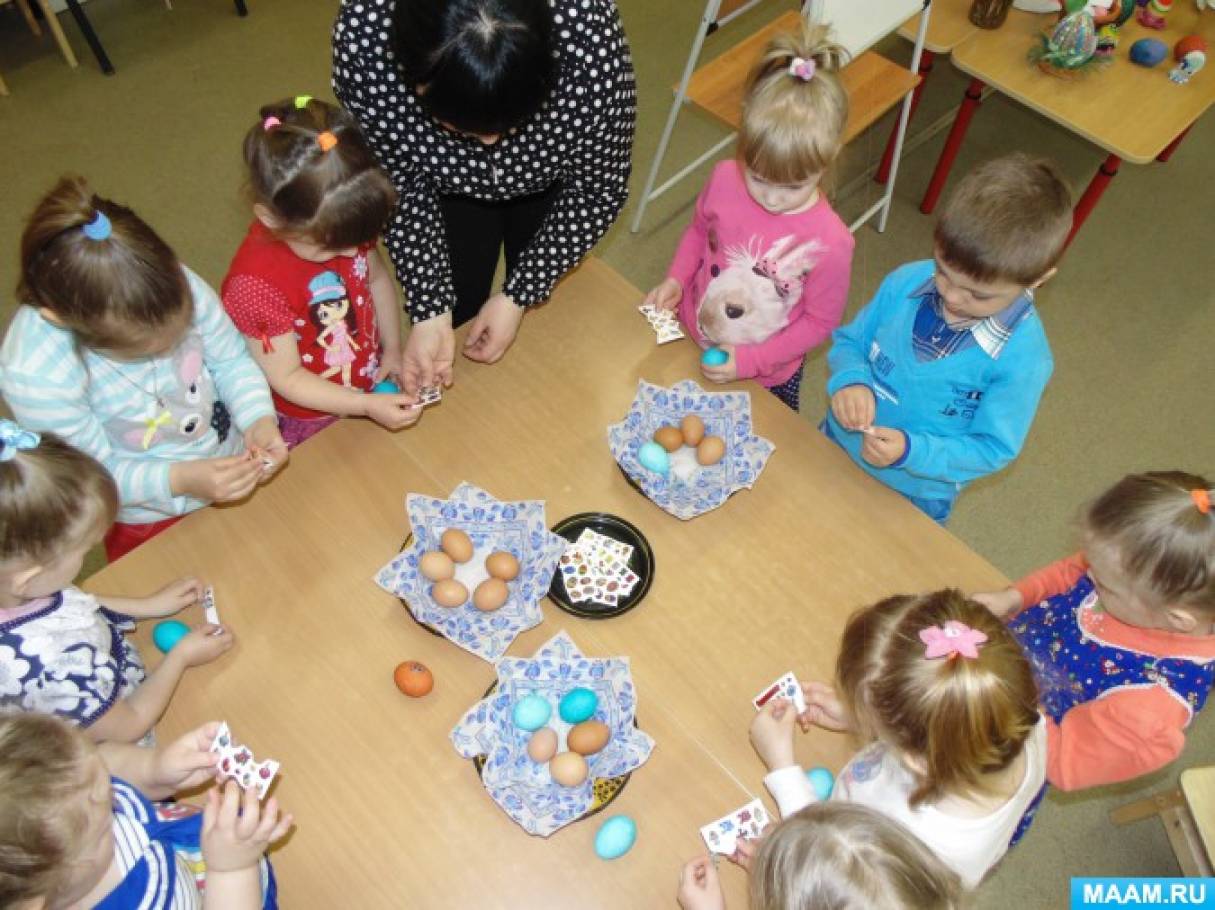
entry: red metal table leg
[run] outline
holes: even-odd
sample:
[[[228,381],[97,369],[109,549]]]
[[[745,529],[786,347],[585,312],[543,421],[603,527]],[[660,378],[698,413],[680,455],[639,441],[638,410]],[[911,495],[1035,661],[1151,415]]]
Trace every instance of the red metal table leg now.
[[[927,80],[932,68],[935,55],[925,48],[922,52],[919,68],[920,81],[913,91],[911,105],[908,117],[908,126],[914,116]],[[897,117],[892,129],[881,162],[875,176],[875,182],[884,185],[888,180],[892,162],[898,127]]]
[[[1188,133],[1191,127],[1188,127],[1183,131],[1158,155],[1156,160],[1162,162],[1167,162]]]
[[[1071,243],[1080,228],[1092,212],[1101,196],[1118,171],[1121,160],[1119,156],[1111,154],[1101,166],[1089,184],[1074,210],[1073,217],[1073,225],[1068,237],[1065,247]]]
[[[946,182],[971,120],[981,101],[981,94],[985,84],[981,79],[973,78],[965,93],[963,101],[960,107],[920,206],[920,211],[925,214],[932,213]]]

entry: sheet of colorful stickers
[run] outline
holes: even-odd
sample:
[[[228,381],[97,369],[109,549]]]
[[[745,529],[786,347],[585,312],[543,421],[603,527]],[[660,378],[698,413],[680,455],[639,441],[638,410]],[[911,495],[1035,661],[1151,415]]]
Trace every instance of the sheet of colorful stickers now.
[[[659,345],[680,339],[685,337],[674,311],[659,309],[651,305],[643,304],[637,307],[650,324],[656,334]]]
[[[259,799],[264,799],[280,766],[279,762],[269,759],[258,762],[250,749],[235,741],[226,722],[221,724],[220,728],[208,751],[220,755],[220,760],[216,770],[218,779],[222,781],[228,779],[235,780],[242,789],[255,788]]]
[[[641,578],[627,566],[634,549],[632,546],[587,528],[580,535],[577,540],[569,545],[558,562],[567,594],[572,602],[578,603],[590,601],[608,606],[616,606],[621,598],[628,597]]]

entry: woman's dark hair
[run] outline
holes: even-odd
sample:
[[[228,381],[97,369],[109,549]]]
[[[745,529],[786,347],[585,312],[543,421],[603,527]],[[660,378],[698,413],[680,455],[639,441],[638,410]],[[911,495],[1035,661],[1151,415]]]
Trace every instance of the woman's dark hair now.
[[[397,0],[394,11],[393,50],[402,68],[405,80],[416,89],[423,109],[433,117],[461,131],[479,135],[502,134],[524,122],[541,108],[553,89],[557,73],[552,44],[552,12],[546,0]]]

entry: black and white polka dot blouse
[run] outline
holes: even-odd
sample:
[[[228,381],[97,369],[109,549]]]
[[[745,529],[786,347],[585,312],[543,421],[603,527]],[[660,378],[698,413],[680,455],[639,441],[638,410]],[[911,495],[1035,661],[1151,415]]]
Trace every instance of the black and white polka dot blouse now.
[[[455,296],[439,195],[456,194],[493,202],[540,192],[558,180],[560,188],[552,209],[502,288],[517,304],[530,305],[546,300],[557,280],[588,252],[617,216],[626,200],[636,108],[635,84],[631,56],[613,0],[553,0],[555,49],[560,72],[554,93],[539,113],[491,146],[448,132],[422,110],[412,87],[405,84],[389,44],[394,0],[343,0],[333,31],[333,87],[337,98],[359,121],[374,152],[401,196],[384,238],[415,323],[451,310]]]

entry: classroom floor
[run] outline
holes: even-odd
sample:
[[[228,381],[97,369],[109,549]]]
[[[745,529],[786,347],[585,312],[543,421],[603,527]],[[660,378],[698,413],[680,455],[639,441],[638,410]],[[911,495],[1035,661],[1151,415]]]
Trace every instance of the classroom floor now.
[[[1215,474],[1215,423],[1210,414],[1215,308],[1211,263],[1212,217],[1207,199],[1215,168],[1207,151],[1215,146],[1215,115],[1206,115],[1167,165],[1125,165],[1038,301],[1057,365],[1024,453],[1012,468],[971,488],[961,499],[949,529],[1012,577],[1070,551],[1077,507],[1127,471],[1172,468]],[[103,194],[132,205],[206,278],[217,286],[250,216],[241,194],[240,138],[262,102],[305,92],[329,97],[329,32],[335,0],[250,0],[250,17],[241,20],[225,0],[177,3],[172,11],[150,0],[93,0],[86,7],[119,73],[103,78],[69,16],[62,21],[82,65],[70,71],[47,36],[41,43],[27,32],[14,5],[0,6],[0,71],[12,94],[0,100],[5,175],[0,195],[0,323],[11,314],[21,220],[60,173],[83,172]],[[977,907],[1065,907],[1069,875],[1176,875],[1178,870],[1160,824],[1153,820],[1114,830],[1105,818],[1109,808],[1174,784],[1178,769],[1215,755],[1215,722],[1206,717],[1197,724],[1180,763],[1135,785],[1109,788],[1078,796],[1050,795],[1033,830],[980,890]],[[640,104],[633,192],[639,193],[701,7],[695,0],[618,0],[638,72]],[[858,235],[849,314],[855,311],[894,265],[929,255],[931,223],[916,206],[943,139],[938,133],[906,156],[886,234],[866,226]],[[1078,138],[998,96],[983,104],[954,170],[1014,148],[1056,159],[1079,193],[1104,155]],[[641,289],[661,279],[703,176],[684,181],[650,209],[641,234],[627,232],[633,202],[595,252]],[[941,58],[913,126],[913,135],[947,115],[960,99],[966,82]],[[706,119],[689,112],[682,117],[669,161],[686,161],[724,134]],[[836,184],[844,188],[881,156],[889,120],[851,144]],[[809,360],[802,399],[804,417],[817,422],[824,410],[825,357],[819,350]],[[781,10],[773,3],[710,40],[709,55]],[[877,196],[873,183],[835,202],[847,221]],[[909,58],[909,45],[892,38],[883,47],[898,60]]]

